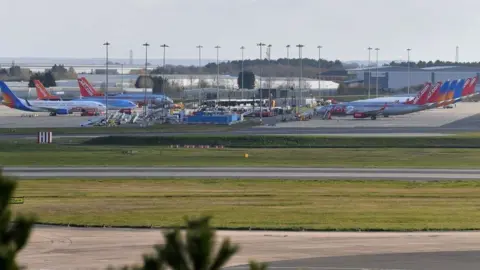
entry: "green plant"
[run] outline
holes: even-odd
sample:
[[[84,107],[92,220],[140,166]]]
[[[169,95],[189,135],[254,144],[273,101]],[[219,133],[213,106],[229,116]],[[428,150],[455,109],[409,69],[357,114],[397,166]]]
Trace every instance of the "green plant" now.
[[[24,269],[24,267],[19,266],[16,261],[16,256],[25,246],[28,241],[33,225],[35,221],[34,217],[17,216],[12,223],[12,212],[10,208],[10,202],[12,199],[17,183],[2,174],[4,173],[0,168],[0,269],[13,270]]]
[[[220,245],[216,254],[214,254],[215,246],[215,230],[210,225],[210,217],[202,217],[198,219],[187,220],[186,232],[184,238],[180,229],[168,231],[164,233],[165,244],[155,246],[155,253],[152,255],[144,255],[143,267],[135,266],[131,268],[125,267],[121,269],[126,270],[158,270],[168,268],[175,270],[219,270],[227,264],[234,254],[238,252],[239,248],[237,245],[231,243],[229,239],[224,239]],[[250,269],[255,270],[267,270],[267,264],[250,261]]]

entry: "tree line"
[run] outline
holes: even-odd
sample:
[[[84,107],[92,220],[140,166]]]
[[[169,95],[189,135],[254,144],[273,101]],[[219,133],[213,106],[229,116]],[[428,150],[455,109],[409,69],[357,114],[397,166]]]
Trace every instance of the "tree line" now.
[[[457,62],[445,61],[437,60],[435,61],[422,61],[414,62],[410,61],[410,67],[413,68],[419,68],[434,67],[449,66],[453,66],[474,67],[480,67],[480,62]],[[388,64],[384,64],[384,66],[403,67],[408,67],[409,63],[407,62],[397,62],[393,61]]]
[[[215,247],[216,239],[216,235],[215,231],[210,224],[210,217],[203,217],[196,219],[186,219],[186,235],[183,237],[179,228],[163,232],[164,244],[153,246],[153,254],[145,254],[141,265],[124,266],[117,269],[128,270],[163,270],[168,268],[174,270],[221,270],[228,262],[239,250],[239,246],[230,242],[228,238],[224,239],[220,244],[218,250]],[[19,214],[14,219],[12,214],[11,204],[18,182],[8,178],[0,170],[0,269],[5,270],[14,270],[27,269],[17,263],[17,256],[21,250],[25,248],[28,243],[36,218],[35,216],[27,216]],[[267,270],[267,264],[250,261],[250,270]],[[107,265],[105,269],[114,270],[115,268]]]
[[[258,59],[245,59],[243,62],[243,70],[246,71],[248,70],[254,72],[260,76],[273,77],[300,77],[300,59],[293,59],[281,58],[279,59],[272,60],[264,59],[262,60]],[[320,68],[318,59],[303,58],[302,61],[303,68],[302,75],[308,78],[318,78],[319,72],[323,72],[329,70],[343,70],[350,68],[358,67],[358,64],[345,64],[338,60],[330,61],[323,59],[320,60]],[[169,65],[156,67],[151,73],[154,74],[217,74],[217,64],[212,62],[201,67],[190,65],[191,66]],[[242,60],[235,60],[233,61],[227,61],[219,63],[218,68],[220,74],[227,75],[239,74],[242,70]]]

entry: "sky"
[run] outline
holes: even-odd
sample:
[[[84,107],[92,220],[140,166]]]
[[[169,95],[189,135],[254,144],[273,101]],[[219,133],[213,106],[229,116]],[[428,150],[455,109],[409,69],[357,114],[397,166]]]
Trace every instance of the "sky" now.
[[[464,0],[245,0],[82,0],[78,1],[54,0],[0,0],[2,12],[2,27],[0,47],[0,57],[96,58],[105,56],[105,48],[102,44],[106,41],[110,41],[109,54],[111,58],[128,58],[130,49],[134,51],[134,58],[142,58],[145,53],[143,43],[147,42],[151,44],[148,52],[149,58],[162,58],[163,50],[159,45],[168,44],[166,59],[198,59],[197,45],[202,44],[202,57],[216,59],[216,45],[220,46],[219,59],[241,59],[241,45],[245,46],[245,59],[259,57],[259,48],[255,45],[260,42],[272,45],[271,58],[286,57],[286,45],[291,44],[290,57],[298,57],[297,44],[304,44],[303,57],[318,58],[318,45],[322,45],[321,58],[346,61],[355,60],[368,60],[368,46],[380,48],[378,60],[407,60],[407,48],[411,48],[411,60],[455,60],[455,46],[459,46],[459,61],[480,61],[478,26],[480,22],[480,1]],[[372,50],[372,61],[376,59]]]

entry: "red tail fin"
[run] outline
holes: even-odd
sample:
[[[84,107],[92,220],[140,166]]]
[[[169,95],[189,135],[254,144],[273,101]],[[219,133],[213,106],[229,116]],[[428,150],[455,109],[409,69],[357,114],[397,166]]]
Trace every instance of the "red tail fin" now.
[[[409,104],[418,104],[419,100],[427,94],[431,88],[431,83],[427,82],[424,86],[412,100],[409,100],[404,103]]]
[[[467,92],[468,95],[471,95],[475,93],[476,83],[477,85],[478,80],[478,76],[474,76],[476,77],[473,77],[470,83],[469,88]]]
[[[103,96],[103,94],[97,92],[94,88],[86,79],[87,78],[82,77],[77,79],[80,90],[81,95],[82,97],[97,96]]]
[[[50,94],[46,89],[42,83],[38,80],[34,80],[34,82],[38,99],[44,99],[50,97]]]
[[[438,82],[429,92],[429,93],[426,98],[426,103],[433,103],[437,101],[438,94],[443,84],[443,82]]]

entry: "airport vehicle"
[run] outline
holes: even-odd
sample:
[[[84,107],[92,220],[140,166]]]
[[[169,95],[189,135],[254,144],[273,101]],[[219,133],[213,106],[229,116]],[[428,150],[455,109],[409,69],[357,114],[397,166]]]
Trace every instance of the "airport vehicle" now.
[[[51,95],[44,86],[39,80],[34,80],[34,84],[36,89],[37,97],[38,100],[62,100],[60,97],[55,95]]]
[[[168,104],[172,104],[173,100],[164,95],[152,94],[147,94],[146,96],[143,94],[120,94],[116,94],[107,96],[109,100],[114,99],[121,99],[128,100],[137,104],[141,105],[145,105],[145,98],[147,103],[151,103],[153,105],[158,105],[166,103]],[[81,96],[83,98],[93,98],[104,97],[104,93],[100,93],[86,80],[85,76],[77,79],[80,90]]]
[[[83,112],[87,110],[105,111],[105,105],[99,102],[93,101],[59,101],[39,100],[35,100],[29,101],[25,99],[18,98],[9,88],[4,81],[0,81],[0,88],[2,93],[3,99],[2,103],[8,107],[24,111],[35,112],[50,112],[50,116],[63,115],[70,114],[74,112]]]

